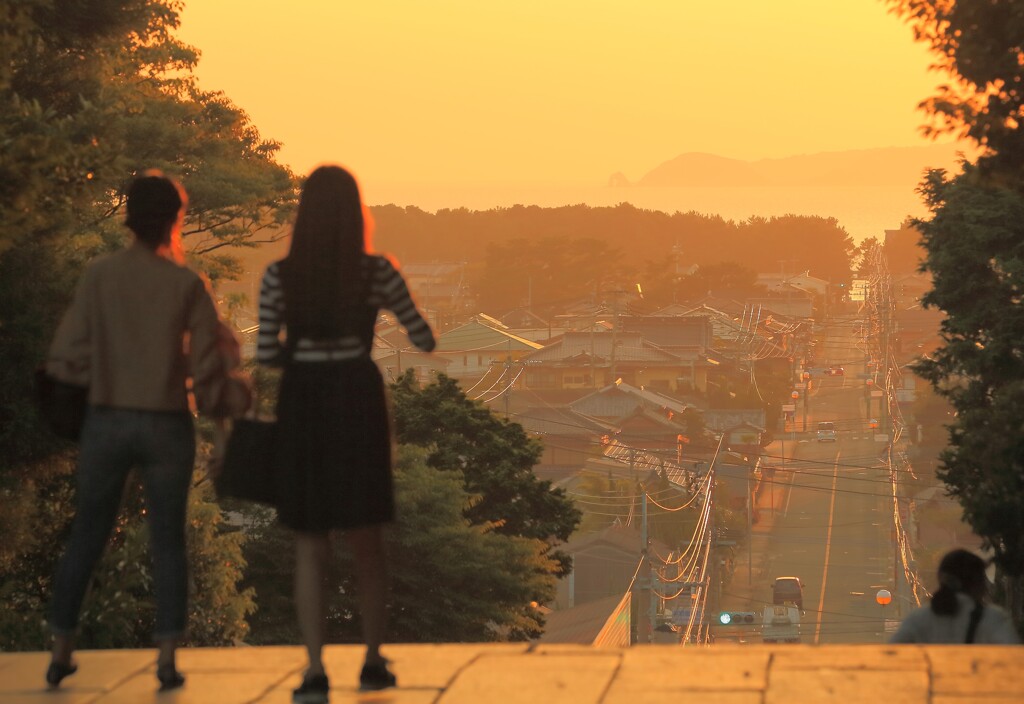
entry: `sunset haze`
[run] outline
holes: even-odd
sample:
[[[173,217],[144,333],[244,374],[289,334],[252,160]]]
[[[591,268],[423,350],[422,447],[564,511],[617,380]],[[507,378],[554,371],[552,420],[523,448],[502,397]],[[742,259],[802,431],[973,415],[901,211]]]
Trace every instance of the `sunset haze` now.
[[[431,187],[441,184],[602,185],[616,171],[635,181],[659,164],[689,151],[751,161],[833,151],[928,144],[917,130],[923,119],[915,107],[944,77],[929,72],[925,46],[913,42],[910,30],[877,0],[824,3],[814,0],[626,3],[601,1],[482,3],[476,1],[352,3],[219,0],[186,4],[180,36],[203,51],[198,73],[204,89],[221,90],[246,110],[266,138],[282,141],[281,160],[301,174],[323,160],[347,163],[359,173],[372,202],[377,189],[398,185]]]

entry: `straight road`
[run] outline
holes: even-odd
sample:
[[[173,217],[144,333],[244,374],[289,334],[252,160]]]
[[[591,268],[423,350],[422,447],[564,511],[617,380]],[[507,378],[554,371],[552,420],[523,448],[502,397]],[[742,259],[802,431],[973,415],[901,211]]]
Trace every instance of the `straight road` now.
[[[765,585],[754,594],[771,603],[771,582],[778,576],[799,576],[804,583],[804,611],[801,640],[806,643],[838,643],[883,642],[886,637],[885,621],[894,618],[891,605],[888,613],[875,603],[875,593],[883,587],[892,591],[893,570],[892,525],[892,503],[888,476],[881,467],[881,456],[886,444],[875,440],[868,426],[865,384],[859,373],[865,371],[862,347],[855,334],[856,318],[835,319],[825,330],[818,347],[820,360],[845,367],[844,376],[814,375],[808,407],[808,432],[786,442],[786,465],[791,474],[790,493],[775,520],[764,558]],[[819,421],[835,422],[837,442],[817,443],[813,431]]]

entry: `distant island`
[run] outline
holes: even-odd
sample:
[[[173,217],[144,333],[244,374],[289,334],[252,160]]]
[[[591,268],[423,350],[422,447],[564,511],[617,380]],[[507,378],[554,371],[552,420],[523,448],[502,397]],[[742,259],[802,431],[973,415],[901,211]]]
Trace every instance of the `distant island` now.
[[[826,188],[871,186],[876,187],[914,188],[927,168],[958,170],[958,150],[963,148],[955,144],[935,144],[923,146],[879,148],[821,153],[752,161],[739,160],[701,152],[684,153],[655,167],[635,182],[631,182],[621,173],[615,173],[608,180],[609,186],[656,187],[712,187],[716,188],[757,187],[821,187]]]

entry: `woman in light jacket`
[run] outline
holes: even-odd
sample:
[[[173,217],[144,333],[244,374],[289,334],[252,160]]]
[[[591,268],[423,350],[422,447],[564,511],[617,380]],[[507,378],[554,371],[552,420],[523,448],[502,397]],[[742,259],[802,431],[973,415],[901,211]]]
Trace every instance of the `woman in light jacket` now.
[[[939,587],[932,597],[930,605],[916,610],[908,615],[892,638],[891,643],[935,643],[956,644],[961,643],[1020,644],[1020,638],[1009,616],[999,607],[986,603],[988,585],[984,560],[971,552],[958,548],[946,554],[939,565],[938,574]]]
[[[184,265],[180,233],[186,205],[186,193],[177,183],[157,172],[149,172],[133,181],[126,196],[127,224],[135,240],[122,250],[92,262],[81,277],[72,302],[60,324],[48,355],[47,370],[56,379],[89,387],[89,404],[81,434],[77,471],[76,511],[70,537],[54,578],[50,620],[55,642],[45,681],[53,688],[78,669],[72,659],[73,637],[88,583],[114,526],[128,472],[134,467],[144,487],[157,606],[154,638],[159,648],[157,675],[161,691],[181,687],[185,678],[176,670],[175,649],[186,628],[187,573],[185,535],[186,503],[195,457],[192,403],[199,412],[216,417],[243,413],[250,400],[248,385],[231,370],[238,364],[238,344],[221,321],[204,279]]]

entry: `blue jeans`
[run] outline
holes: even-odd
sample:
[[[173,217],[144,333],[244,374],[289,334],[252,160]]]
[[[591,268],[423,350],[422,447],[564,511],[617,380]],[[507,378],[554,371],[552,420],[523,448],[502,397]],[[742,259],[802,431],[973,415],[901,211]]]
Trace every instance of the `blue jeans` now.
[[[56,634],[71,634],[77,626],[80,609],[95,566],[103,551],[117,516],[129,470],[136,468],[143,485],[150,531],[150,548],[157,601],[155,639],[160,640],[178,637],[185,632],[187,613],[187,575],[185,529],[187,498],[194,462],[195,442],[192,418],[187,412],[160,412],[91,406],[88,410],[82,432],[77,472],[76,513],[66,551],[58,566],[54,581],[50,626]]]

